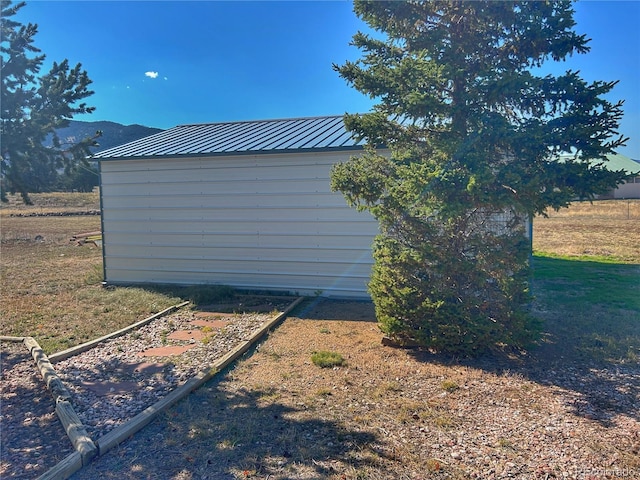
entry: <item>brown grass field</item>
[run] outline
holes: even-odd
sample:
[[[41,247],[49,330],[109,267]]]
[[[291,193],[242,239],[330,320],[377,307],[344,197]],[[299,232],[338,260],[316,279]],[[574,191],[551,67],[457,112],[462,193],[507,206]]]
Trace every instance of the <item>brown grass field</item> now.
[[[101,287],[102,273],[101,248],[89,245],[79,247],[69,239],[75,234],[100,229],[100,216],[43,216],[21,217],[15,214],[35,213],[42,214],[99,210],[98,193],[78,194],[51,193],[33,195],[34,206],[24,206],[14,197],[12,203],[0,206],[0,280],[2,287],[2,333],[6,335],[33,335],[48,353],[70,347],[127,325],[154,312],[179,302],[178,298],[135,288],[107,290]],[[574,204],[571,208],[549,213],[547,218],[535,218],[533,245],[534,252],[580,257],[588,256],[627,263],[640,263],[640,199]]]
[[[248,356],[127,441],[74,476],[75,480],[98,478],[117,479],[162,478],[181,480],[210,479],[345,479],[588,478],[616,478],[613,471],[640,473],[640,381],[637,376],[640,352],[640,200],[581,203],[534,220],[535,314],[544,323],[541,343],[523,356],[463,360],[382,346],[372,305],[360,302],[332,303],[310,298]],[[34,195],[35,206],[4,205],[0,209],[0,335],[33,335],[49,354],[110,332],[181,301],[178,296],[136,288],[102,288],[101,283],[101,250],[91,245],[78,246],[68,240],[76,233],[100,229],[99,216],[21,217],[15,214],[97,210],[97,194]],[[310,362],[313,351],[330,350],[344,355],[346,365],[322,370]]]
[[[80,246],[70,240],[74,234],[101,230],[99,215],[75,216],[36,216],[22,217],[14,215],[28,213],[45,214],[99,210],[98,194],[53,194],[33,195],[34,207],[11,203],[0,208],[0,280],[2,287],[2,335],[34,336],[49,354],[89,340],[123,327],[135,321],[179,302],[177,298],[152,293],[142,289],[132,288],[111,290],[102,288],[102,260],[101,249],[91,244]]]
[[[574,204],[568,209],[547,212],[548,218],[538,217],[534,220],[533,252],[543,252],[571,256],[595,256],[630,263],[640,263],[640,200],[605,200],[592,203],[584,202]]]

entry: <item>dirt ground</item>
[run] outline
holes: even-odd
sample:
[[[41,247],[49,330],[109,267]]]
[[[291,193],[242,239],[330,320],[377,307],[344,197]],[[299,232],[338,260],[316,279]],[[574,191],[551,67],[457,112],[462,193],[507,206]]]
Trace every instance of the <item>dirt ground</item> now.
[[[435,356],[425,352],[384,347],[371,303],[309,299],[238,363],[176,405],[135,435],[76,474],[73,479],[333,479],[560,479],[591,480],[640,477],[640,367],[636,340],[627,342],[633,348],[626,362],[590,363],[575,349],[573,340],[557,329],[544,339],[552,338],[523,358],[481,358],[472,361]],[[125,304],[122,295],[100,288],[99,249],[72,246],[67,235],[99,228],[99,217],[56,217],[44,232],[40,218],[2,217],[3,319],[10,335],[36,334],[56,352],[65,338],[75,344],[98,335],[97,328],[114,330],[150,313],[133,309],[141,305],[155,312],[163,308],[154,297],[131,297],[136,301]],[[535,219],[534,249],[570,255],[604,255],[638,264],[638,201],[628,203],[610,202],[612,207],[624,207],[619,221],[590,214],[593,206],[581,205],[547,219]],[[346,365],[322,370],[310,361],[313,351],[330,350],[344,355]],[[551,329],[580,318],[550,308],[537,312]],[[593,346],[606,349],[608,319],[595,313],[590,320],[602,324]],[[59,442],[61,452],[68,448],[63,437]],[[627,310],[629,320],[638,311]]]
[[[199,390],[124,443],[73,476],[75,480],[96,479],[305,479],[546,478],[605,479],[617,473],[640,473],[640,421],[638,396],[640,383],[638,367],[620,368],[613,372],[576,364],[564,364],[561,358],[544,358],[551,352],[524,361],[491,358],[468,361],[441,358],[425,352],[383,347],[371,303],[314,299],[301,306],[257,348],[231,369]],[[312,353],[323,349],[343,354],[347,364],[322,370],[311,362]]]

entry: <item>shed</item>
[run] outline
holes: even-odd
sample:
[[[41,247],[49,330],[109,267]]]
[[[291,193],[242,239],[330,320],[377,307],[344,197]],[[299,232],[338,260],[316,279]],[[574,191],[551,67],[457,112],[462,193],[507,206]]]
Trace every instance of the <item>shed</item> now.
[[[625,182],[619,185],[607,195],[603,195],[602,198],[627,199],[636,199],[640,198],[640,163],[620,154],[613,154],[608,156],[608,161],[605,167],[610,170],[625,170],[629,175]]]
[[[139,140],[94,154],[100,165],[104,279],[109,284],[222,284],[244,289],[294,292],[339,297],[368,297],[367,286],[372,264],[371,245],[379,226],[371,214],[348,207],[341,193],[329,190],[331,166],[362,150],[364,142],[355,141],[345,127],[341,116],[293,119],[181,125]]]
[[[617,171],[624,170],[628,175],[625,181],[609,191],[607,193],[596,195],[596,199],[635,199],[640,198],[640,163],[630,158],[618,153],[614,153],[606,156],[607,159],[604,168],[611,171]],[[560,156],[561,161],[565,161],[576,157],[571,154],[565,154]],[[602,165],[602,160],[592,160],[592,165]]]

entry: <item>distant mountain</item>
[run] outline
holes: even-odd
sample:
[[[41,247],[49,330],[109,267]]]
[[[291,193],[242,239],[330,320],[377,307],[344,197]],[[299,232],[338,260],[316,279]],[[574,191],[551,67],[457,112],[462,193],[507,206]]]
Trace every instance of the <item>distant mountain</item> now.
[[[131,142],[135,140],[161,132],[162,129],[153,128],[135,124],[131,125],[123,125],[115,122],[105,121],[88,122],[71,120],[68,127],[58,130],[58,135],[63,143],[75,143],[85,138],[94,136],[97,131],[102,131],[102,136],[97,139],[99,146],[92,148],[93,153],[99,151]]]

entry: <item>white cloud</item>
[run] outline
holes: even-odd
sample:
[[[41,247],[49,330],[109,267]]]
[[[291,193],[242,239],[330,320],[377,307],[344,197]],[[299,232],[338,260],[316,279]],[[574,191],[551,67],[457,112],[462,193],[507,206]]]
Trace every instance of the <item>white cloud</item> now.
[[[152,71],[147,71],[146,73],[145,71],[145,76],[149,77],[150,78],[154,79],[158,77],[158,72]]]

